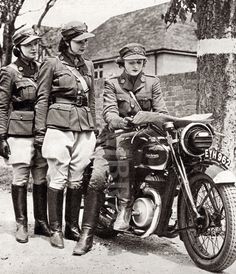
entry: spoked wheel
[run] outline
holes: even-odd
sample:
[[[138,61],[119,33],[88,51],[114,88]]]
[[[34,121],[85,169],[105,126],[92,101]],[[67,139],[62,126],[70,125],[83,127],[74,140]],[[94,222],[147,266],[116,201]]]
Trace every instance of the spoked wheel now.
[[[113,200],[109,201],[106,201],[104,205],[102,207],[99,214],[99,217],[96,230],[95,229],[95,234],[101,238],[102,238],[106,239],[115,237],[118,233],[117,231],[113,230],[113,224],[115,220],[116,216],[116,213],[115,204]]]
[[[214,272],[219,272],[230,266],[236,260],[236,188],[232,185],[215,184],[210,177],[204,174],[197,175],[190,179],[190,185],[193,197],[199,213],[201,217],[198,221],[191,212],[189,203],[182,197],[180,201],[178,213],[179,228],[182,229],[180,236],[184,243],[188,253],[192,259],[200,268]]]

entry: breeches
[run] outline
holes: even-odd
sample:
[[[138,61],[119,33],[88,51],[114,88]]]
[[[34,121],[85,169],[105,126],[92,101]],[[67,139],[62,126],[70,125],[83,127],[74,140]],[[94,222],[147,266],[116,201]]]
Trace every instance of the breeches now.
[[[33,179],[33,183],[37,185],[45,184],[47,183],[46,179],[47,169],[47,164],[46,159],[42,158],[41,153],[37,152],[36,152],[30,164],[20,163],[18,163],[12,164],[13,170],[13,180],[12,184],[15,185],[20,186],[27,185],[29,181],[30,172],[31,172]]]
[[[118,190],[118,196],[126,197],[130,197],[130,177],[132,178],[133,174],[132,161],[133,153],[130,144],[130,139],[128,140],[123,140],[117,143],[117,148],[109,148],[105,146],[98,146],[95,151],[93,157],[94,161],[93,162],[93,167],[90,181],[88,187],[95,189],[99,191],[103,191],[106,187],[107,178],[109,173],[116,182],[116,186]]]
[[[66,185],[71,188],[80,188],[82,183],[83,175],[86,166],[90,163],[90,159],[95,147],[96,138],[94,132],[91,131],[87,132],[82,132],[62,131],[57,129],[53,129],[49,128],[46,133],[43,145],[42,150],[43,157],[47,159],[48,167],[48,173],[49,187],[60,190],[64,189]]]

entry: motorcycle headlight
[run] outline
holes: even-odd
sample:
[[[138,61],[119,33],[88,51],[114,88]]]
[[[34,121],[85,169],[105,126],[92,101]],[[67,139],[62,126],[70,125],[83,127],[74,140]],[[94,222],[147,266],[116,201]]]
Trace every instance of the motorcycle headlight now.
[[[213,136],[212,131],[207,125],[199,123],[191,123],[182,130],[180,137],[180,141],[183,149],[185,153],[191,156],[199,156],[203,155],[205,150],[209,148],[212,144],[213,140]]]

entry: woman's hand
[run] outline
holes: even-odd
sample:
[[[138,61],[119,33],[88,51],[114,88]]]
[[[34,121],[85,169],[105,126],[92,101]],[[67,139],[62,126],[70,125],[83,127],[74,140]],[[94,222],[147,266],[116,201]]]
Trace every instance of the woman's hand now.
[[[44,135],[37,134],[39,135],[35,135],[34,141],[34,145],[35,149],[41,151],[44,139]]]

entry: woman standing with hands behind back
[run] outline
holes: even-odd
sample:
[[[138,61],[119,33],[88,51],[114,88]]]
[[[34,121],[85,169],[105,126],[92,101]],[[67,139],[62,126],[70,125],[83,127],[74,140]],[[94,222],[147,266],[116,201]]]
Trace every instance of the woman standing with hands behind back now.
[[[35,34],[32,29],[25,29],[16,33],[13,37],[13,45],[14,43],[13,53],[17,58],[15,62],[5,67],[1,68],[0,77],[0,155],[6,159],[8,164],[12,165],[13,169],[12,197],[17,227],[16,234],[16,240],[21,243],[26,243],[28,239],[27,199],[27,188],[30,172],[32,173],[33,181],[33,196],[35,224],[34,232],[39,235],[50,236],[47,219],[47,184],[46,180],[47,166],[46,160],[42,158],[41,152],[34,148],[33,144],[34,140],[33,135],[34,104],[36,99],[36,83],[38,71],[38,65],[35,61],[37,53],[38,42],[40,37]]]
[[[65,238],[73,240],[79,240],[80,236],[80,231],[78,225],[79,212],[83,187],[82,182],[84,169],[89,164],[91,156],[94,150],[96,140],[94,132],[95,128],[95,106],[94,83],[94,71],[92,62],[82,57],[87,46],[88,39],[94,37],[94,34],[88,32],[86,24],[78,21],[67,23],[61,30],[62,38],[59,45],[59,51],[62,53],[57,57],[48,58],[42,65],[39,73],[35,123],[35,146],[42,146],[42,154],[47,160],[49,168],[48,173],[49,182],[48,195],[49,219],[51,234],[50,242],[52,246],[59,248],[64,248],[64,243],[62,235],[62,223],[63,195],[65,187],[67,187],[66,199],[65,218],[66,223],[65,232]]]

